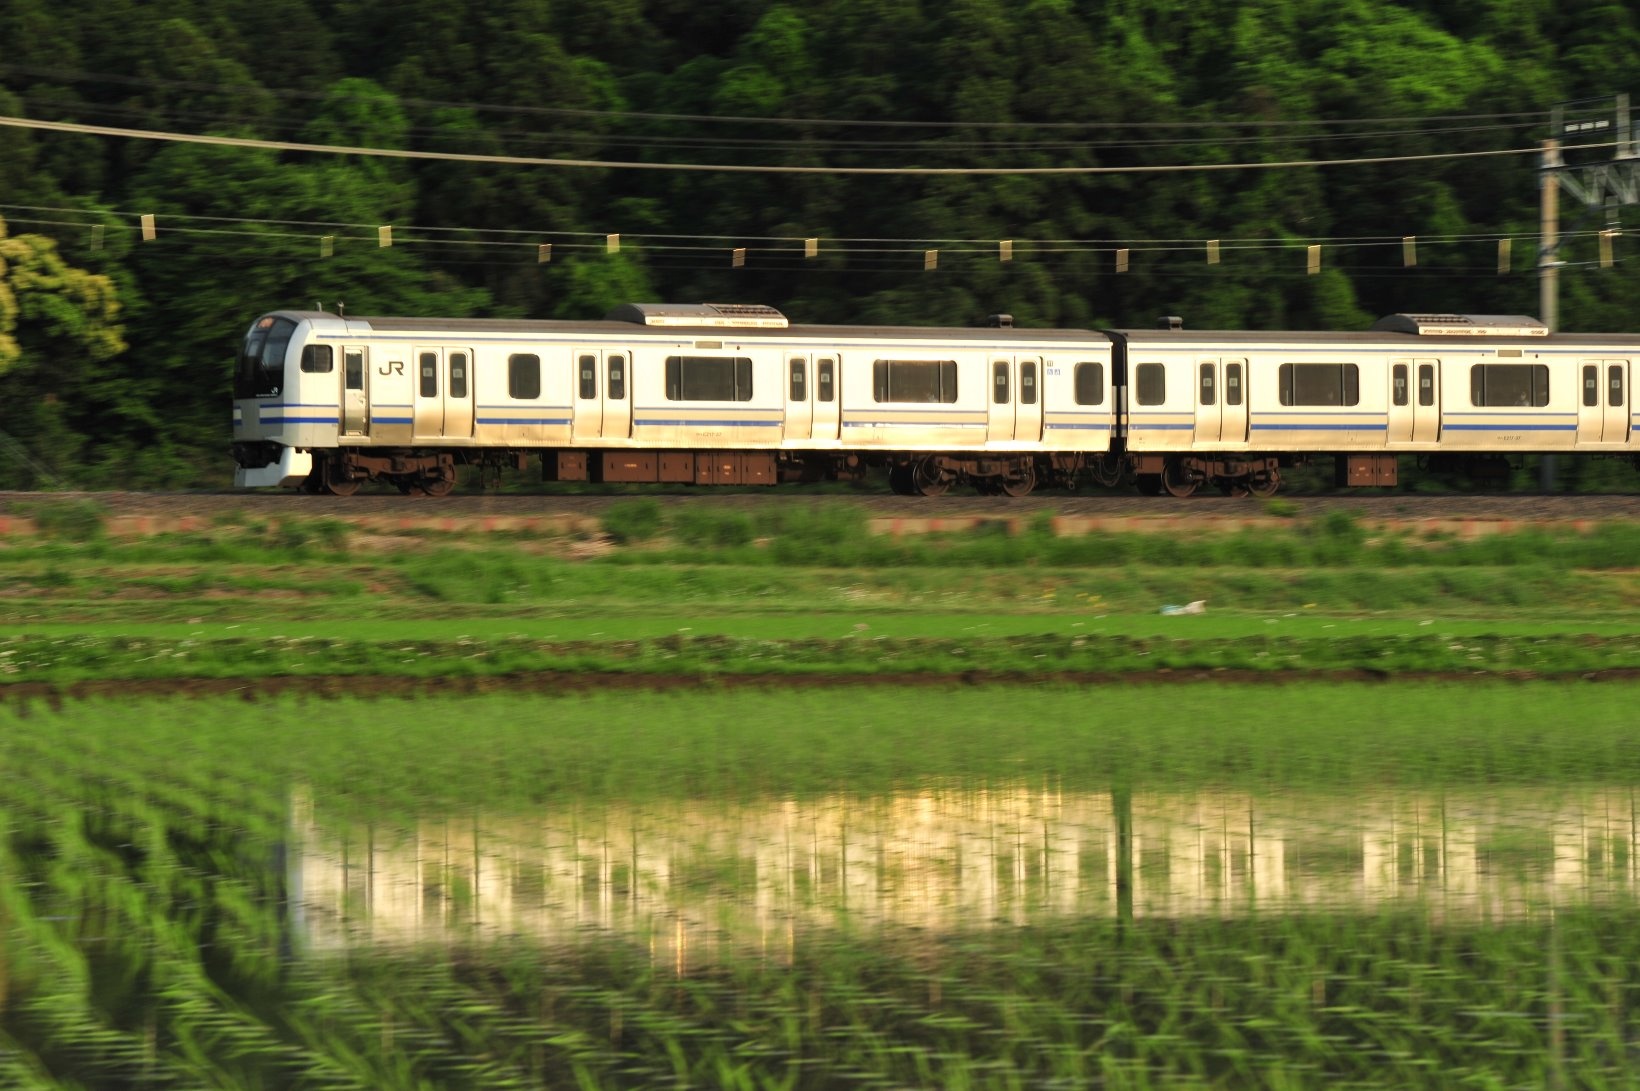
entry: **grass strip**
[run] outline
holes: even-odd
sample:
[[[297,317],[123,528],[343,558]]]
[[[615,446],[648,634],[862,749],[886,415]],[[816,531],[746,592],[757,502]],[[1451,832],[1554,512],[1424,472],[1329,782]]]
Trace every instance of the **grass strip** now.
[[[1222,640],[1108,635],[943,639],[852,638],[790,641],[677,635],[642,640],[549,642],[522,638],[442,641],[368,641],[303,638],[165,640],[125,637],[11,637],[0,640],[0,679],[7,683],[62,683],[101,679],[263,678],[288,676],[491,677],[534,672],[581,672],[671,676],[898,675],[913,674],[1026,677],[1085,676],[1090,678],[1162,671],[1231,671],[1276,674],[1363,670],[1376,674],[1561,676],[1640,669],[1640,635],[1455,636],[1429,634],[1302,637],[1255,635]]]

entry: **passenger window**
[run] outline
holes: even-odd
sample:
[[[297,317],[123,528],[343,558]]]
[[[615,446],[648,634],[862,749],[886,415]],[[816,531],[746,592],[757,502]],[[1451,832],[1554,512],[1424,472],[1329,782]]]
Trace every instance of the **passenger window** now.
[[[1020,364],[1020,399],[1022,404],[1035,404],[1037,400],[1037,365],[1034,361]]]
[[[623,354],[612,354],[607,358],[608,380],[608,397],[612,400],[625,400],[625,359]]]
[[[1393,366],[1392,377],[1392,401],[1395,406],[1406,406],[1409,402],[1408,379],[1408,369],[1406,364],[1398,364]]]
[[[333,371],[333,348],[328,345],[310,344],[303,347],[300,365],[301,371],[309,373],[329,373]]]
[[[1216,405],[1215,374],[1215,365],[1211,363],[1202,363],[1199,370],[1200,378],[1200,404],[1207,406]]]
[[[535,354],[512,354],[509,358],[509,396],[514,399],[539,399],[541,389],[540,378],[540,357]]]
[[[1242,363],[1237,363],[1226,364],[1225,377],[1225,401],[1227,405],[1238,406],[1242,404],[1243,395],[1242,386]]]
[[[362,351],[354,350],[344,353],[344,363],[345,373],[344,380],[345,388],[349,390],[364,390],[364,355]]]
[[[1419,406],[1433,406],[1435,397],[1433,365],[1423,363],[1419,368]]]
[[[454,352],[449,355],[450,372],[449,391],[451,398],[467,398],[468,374],[468,358],[466,353]]]
[[[806,400],[806,360],[800,356],[790,359],[790,400],[794,402],[801,402]]]
[[[426,398],[438,397],[438,354],[429,352],[420,354],[419,360],[420,380],[420,396]]]
[[[596,366],[598,360],[592,355],[581,355],[579,359],[579,397],[584,400],[597,398]]]
[[[1583,388],[1582,403],[1585,407],[1592,407],[1599,404],[1599,386],[1598,367],[1594,365],[1585,365],[1582,370],[1582,384]]]
[[[1613,406],[1620,406],[1624,404],[1624,390],[1622,365],[1618,364],[1609,365],[1608,374],[1608,384],[1609,398],[1608,405]]]
[[[1135,392],[1138,405],[1159,405],[1165,403],[1165,367],[1159,363],[1147,363],[1138,365],[1135,371]]]
[[[834,379],[834,361],[830,359],[822,359],[818,365],[818,401],[829,402],[833,401],[835,396]]]
[[[1504,364],[1477,364],[1471,368],[1472,404],[1478,407],[1545,407],[1549,402],[1549,374],[1547,365],[1535,364],[1508,365]]]
[[[1074,374],[1075,400],[1078,405],[1098,405],[1104,401],[1104,379],[1102,362],[1082,362],[1075,365]]]
[[[993,366],[993,401],[997,404],[1006,403],[1009,399],[1009,365],[1007,361],[996,361]]]

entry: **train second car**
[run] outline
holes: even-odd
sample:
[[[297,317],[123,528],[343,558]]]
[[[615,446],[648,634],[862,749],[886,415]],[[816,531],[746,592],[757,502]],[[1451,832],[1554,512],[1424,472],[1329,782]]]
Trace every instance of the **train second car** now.
[[[349,317],[324,312],[278,311],[257,318],[247,333],[235,373],[234,450],[238,486],[293,486],[345,496],[371,480],[430,496],[450,492],[460,465],[521,468],[538,455],[546,480],[746,485],[851,478],[881,467],[898,493],[936,495],[959,485],[1017,497],[1040,485],[1111,484],[1130,477],[1142,491],[1185,496],[1206,485],[1234,494],[1268,495],[1279,488],[1282,468],[1321,457],[1336,458],[1341,485],[1394,485],[1401,454],[1479,462],[1559,450],[1636,456],[1630,368],[1640,335],[1552,335],[1534,319],[1516,316],[1393,315],[1363,333],[1187,332],[1175,318],[1148,330],[1019,330],[1002,314],[974,328],[797,326],[771,307],[632,304],[597,322]]]

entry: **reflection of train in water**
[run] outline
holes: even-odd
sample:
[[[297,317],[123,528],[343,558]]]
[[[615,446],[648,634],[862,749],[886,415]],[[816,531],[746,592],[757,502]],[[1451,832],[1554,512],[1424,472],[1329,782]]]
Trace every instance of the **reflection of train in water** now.
[[[355,318],[322,312],[276,311],[258,318],[247,333],[235,375],[233,449],[240,486],[292,485],[346,496],[367,481],[390,482],[408,493],[443,495],[453,487],[458,464],[520,468],[538,454],[546,480],[756,485],[855,477],[882,466],[898,493],[937,495],[959,484],[1018,497],[1039,485],[1114,484],[1130,474],[1142,492],[1186,496],[1205,484],[1232,494],[1271,495],[1280,485],[1282,467],[1335,457],[1341,485],[1395,485],[1400,454],[1477,468],[1534,452],[1591,452],[1640,458],[1630,374],[1640,335],[1551,334],[1535,319],[1509,316],[1392,314],[1364,333],[1196,332],[1165,318],[1156,330],[1019,330],[1002,314],[975,328],[797,326],[761,305],[638,305],[621,306],[600,322]]]
[[[1396,905],[1445,918],[1518,918],[1558,905],[1630,900],[1640,888],[1640,841],[1628,788],[1457,787],[1440,792],[1246,795],[1232,792],[1108,794],[1002,785],[986,789],[912,789],[887,795],[741,802],[694,800],[544,810],[519,816],[433,816],[405,830],[333,828],[323,819],[324,803],[298,796],[292,817],[301,851],[291,863],[307,941],[323,948],[366,937],[381,944],[435,940],[473,932],[572,945],[591,933],[648,937],[660,961],[684,963],[713,942],[776,948],[806,930],[841,925],[911,928],[933,934],[1094,916],[1172,918],[1313,912],[1375,913]]]

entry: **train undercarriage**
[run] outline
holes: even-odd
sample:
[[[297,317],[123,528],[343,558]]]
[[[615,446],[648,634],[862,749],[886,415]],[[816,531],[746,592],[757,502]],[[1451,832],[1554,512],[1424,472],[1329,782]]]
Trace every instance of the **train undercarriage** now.
[[[1207,489],[1229,496],[1271,497],[1282,487],[1282,469],[1335,456],[1339,486],[1392,487],[1398,483],[1397,458],[1392,454],[1320,456],[1258,453],[1129,454],[1117,451],[1100,453],[747,451],[729,450],[343,448],[311,451],[312,467],[298,487],[307,493],[349,496],[368,483],[392,485],[407,495],[441,497],[455,490],[459,466],[480,467],[485,477],[526,469],[530,460],[539,456],[543,481],[747,486],[860,479],[873,472],[884,472],[894,493],[938,497],[958,488],[970,488],[982,495],[1022,497],[1040,488],[1115,487],[1129,481],[1141,494],[1182,498]],[[235,448],[241,467],[258,467],[279,456],[269,443]]]

